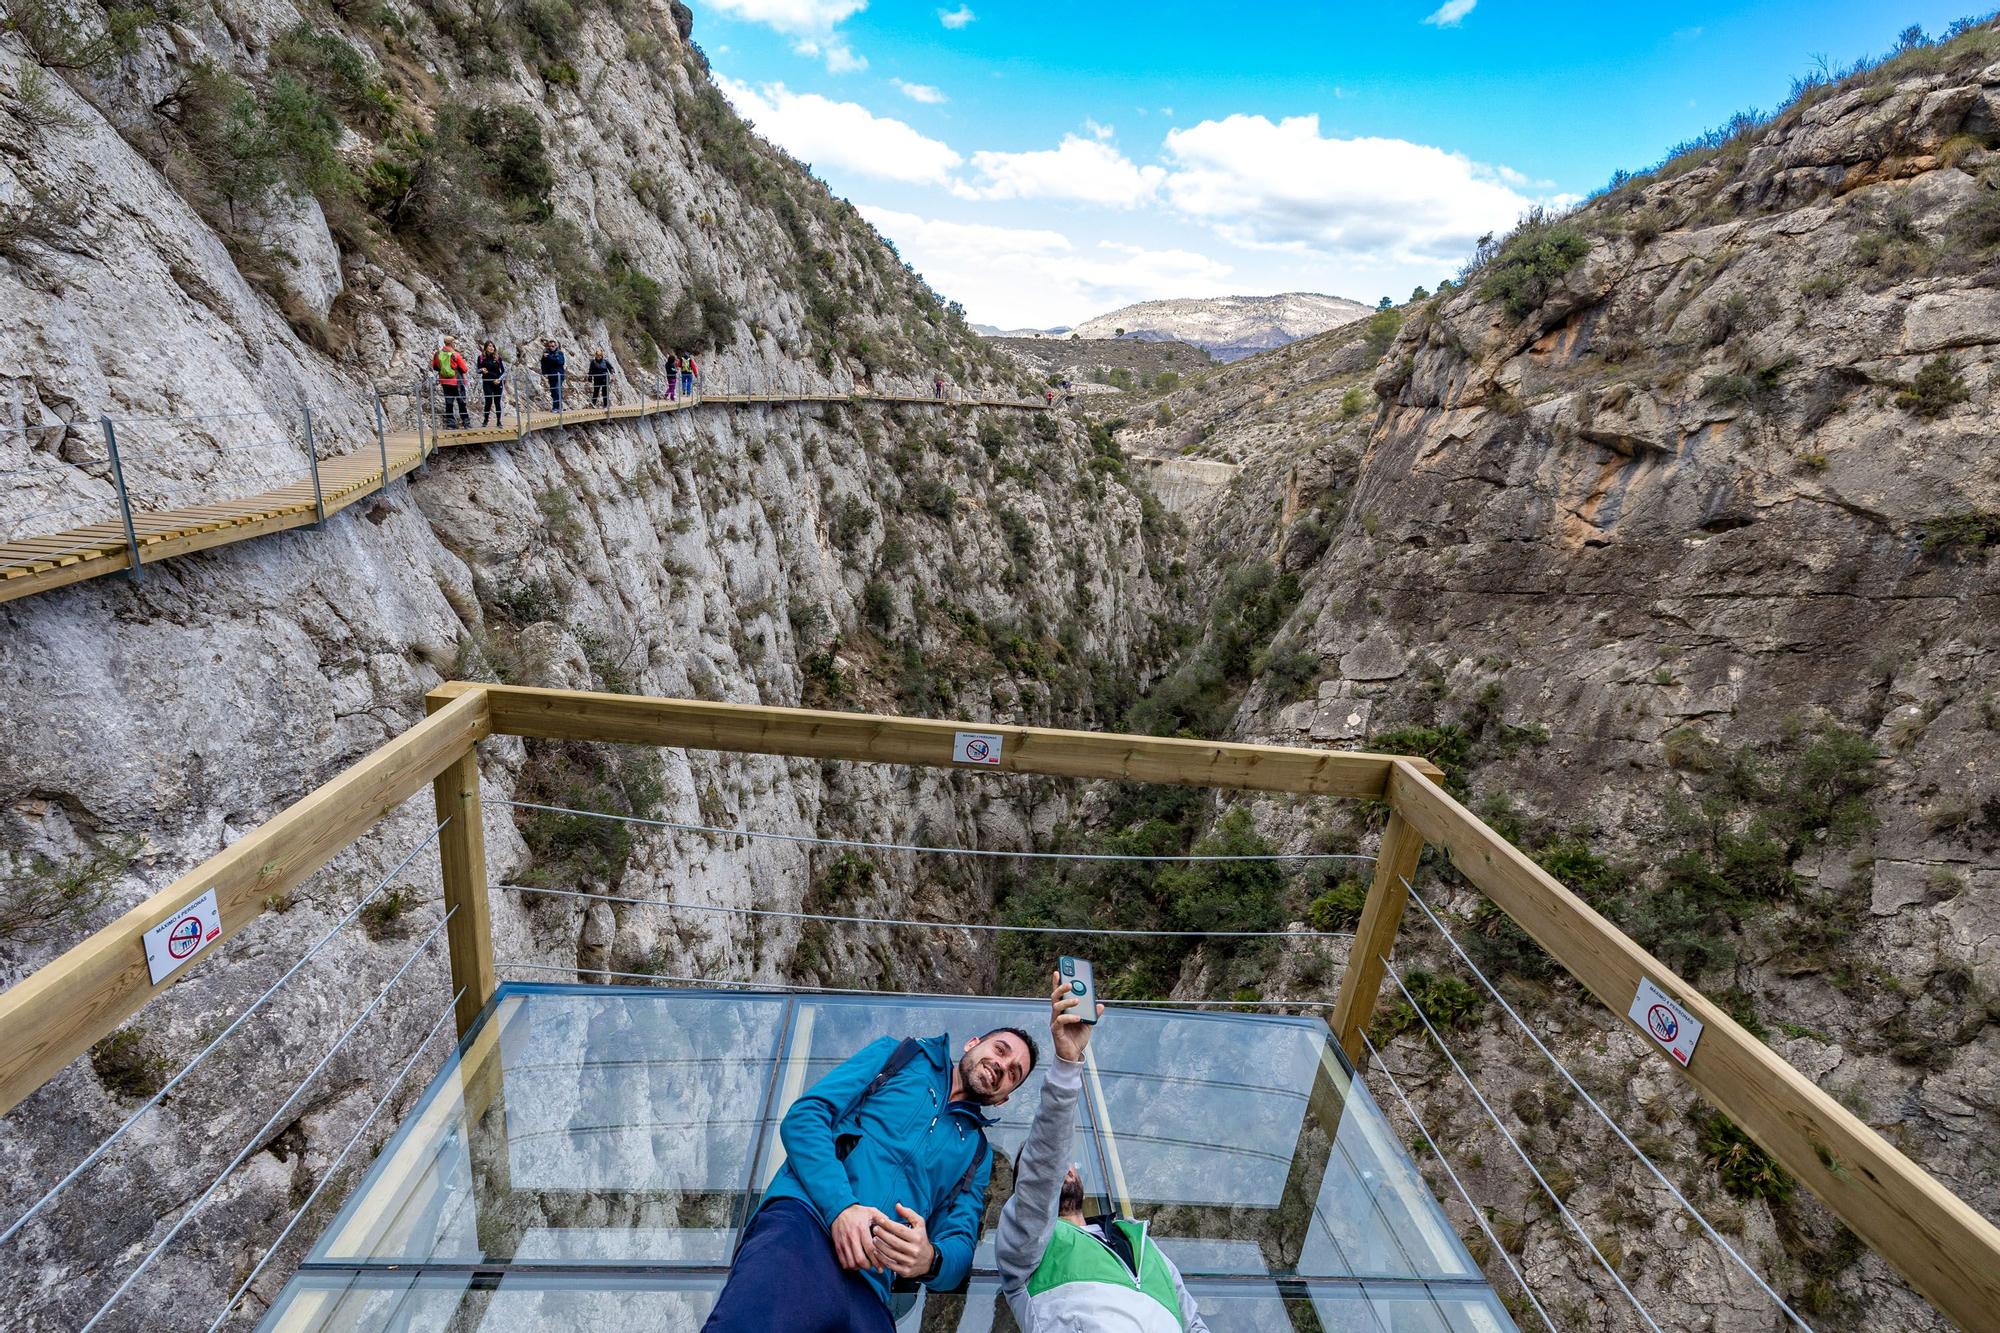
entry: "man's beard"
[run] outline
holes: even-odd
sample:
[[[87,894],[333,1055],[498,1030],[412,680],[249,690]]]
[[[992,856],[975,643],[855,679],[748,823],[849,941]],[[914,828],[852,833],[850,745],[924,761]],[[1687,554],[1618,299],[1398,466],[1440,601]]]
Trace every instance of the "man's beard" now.
[[[1061,1187],[1059,1197],[1059,1214],[1081,1214],[1084,1208],[1085,1194],[1081,1179],[1072,1179],[1066,1176]]]
[[[961,1059],[959,1067],[960,1080],[966,1099],[981,1105],[990,1105],[1000,1100],[1000,1096],[980,1091],[974,1081],[974,1075],[983,1061],[976,1058],[977,1051],[966,1053]]]

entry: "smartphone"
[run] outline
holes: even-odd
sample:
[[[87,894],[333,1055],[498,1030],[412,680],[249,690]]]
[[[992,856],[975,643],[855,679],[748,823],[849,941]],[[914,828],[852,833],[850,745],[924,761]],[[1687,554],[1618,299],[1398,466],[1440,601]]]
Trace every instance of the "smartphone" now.
[[[1059,960],[1060,974],[1079,1001],[1078,1007],[1072,1012],[1084,1022],[1094,1024],[1097,1020],[1097,1006],[1098,1000],[1092,967],[1089,961],[1064,955]]]

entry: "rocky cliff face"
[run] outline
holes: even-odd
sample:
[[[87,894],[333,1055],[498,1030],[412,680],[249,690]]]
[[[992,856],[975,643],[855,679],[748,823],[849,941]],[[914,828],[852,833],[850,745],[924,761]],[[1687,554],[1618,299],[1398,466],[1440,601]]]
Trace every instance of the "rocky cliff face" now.
[[[2000,458],[1991,446],[1996,356],[2000,38],[1988,27],[1811,91],[1769,123],[1741,123],[1561,220],[1538,219],[1487,252],[1456,288],[1412,307],[1373,377],[1372,433],[1343,427],[1337,403],[1361,380],[1329,336],[1230,369],[1207,391],[1171,399],[1178,447],[1246,463],[1202,539],[1300,572],[1300,605],[1278,634],[1312,655],[1252,687],[1234,735],[1424,751],[1443,761],[1475,807],[1989,1217],[2000,1211],[2000,1167],[1990,1131],[2000,1113],[2000,623],[1993,550],[2000,541]],[[1590,1087],[1818,1327],[1943,1328],[1940,1318],[1756,1160],[1449,873],[1427,862],[1420,885]],[[1440,974],[1426,994],[1458,1023],[1484,1088],[1656,1313],[1670,1327],[1767,1329],[1772,1308],[1687,1222],[1476,992],[1414,910],[1398,956]],[[1418,1033],[1390,1043],[1387,1059],[1420,1085],[1426,1116],[1568,1327],[1626,1327],[1626,1307]],[[1359,901],[1333,894],[1317,901],[1321,924],[1350,916]]]
[[[746,133],[713,91],[679,6],[533,7],[472,27],[449,6],[395,5],[349,23],[346,9],[247,2],[180,13],[94,51],[48,6],[21,6],[13,44],[0,43],[0,301],[12,316],[4,378],[20,424],[0,445],[0,519],[21,533],[95,518],[110,489],[86,422],[105,412],[131,421],[133,488],[155,504],[255,488],[300,398],[318,409],[323,452],[368,441],[371,387],[405,384],[442,334],[608,348],[624,381],[649,374],[663,349],[697,352],[712,384],[925,385],[934,371],[1000,393],[1012,387],[961,321],[806,173]],[[1158,514],[1059,419],[841,407],[709,410],[437,455],[424,471],[325,525],[0,607],[0,702],[14,722],[0,741],[0,960],[15,980],[420,717],[424,690],[443,678],[476,677],[681,695],[1101,725],[1116,694],[1154,671],[1154,617],[1170,590]],[[413,850],[397,885],[90,1175],[0,1254],[1,1301],[24,1329],[79,1325],[241,1144],[253,1157],[116,1311],[107,1327],[202,1328],[311,1187],[448,996],[435,949],[275,1128],[257,1128],[439,919],[428,796],[419,798],[0,1127],[0,1213],[11,1219]],[[487,793],[728,826],[939,842],[1028,839],[1067,812],[1059,789],[758,758],[632,754],[496,741],[486,752]],[[990,884],[959,866],[878,861],[867,870],[768,842],[741,851],[702,835],[603,836],[499,806],[486,812],[494,879],[724,904],[981,914]],[[569,971],[821,980],[874,976],[883,941],[530,896],[512,887],[494,894],[498,955]],[[902,980],[967,988],[987,965],[951,948],[913,953]],[[288,1253],[247,1304],[253,1320],[290,1265]],[[139,426],[139,416],[237,414]]]

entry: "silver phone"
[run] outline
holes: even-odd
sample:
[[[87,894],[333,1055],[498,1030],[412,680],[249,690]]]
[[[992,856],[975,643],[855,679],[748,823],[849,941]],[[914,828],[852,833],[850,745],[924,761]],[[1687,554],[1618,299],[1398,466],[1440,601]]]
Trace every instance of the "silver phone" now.
[[[1072,1012],[1084,1022],[1094,1024],[1097,1020],[1097,1007],[1098,999],[1092,966],[1089,961],[1065,955],[1059,959],[1059,973],[1078,1000],[1078,1007]]]

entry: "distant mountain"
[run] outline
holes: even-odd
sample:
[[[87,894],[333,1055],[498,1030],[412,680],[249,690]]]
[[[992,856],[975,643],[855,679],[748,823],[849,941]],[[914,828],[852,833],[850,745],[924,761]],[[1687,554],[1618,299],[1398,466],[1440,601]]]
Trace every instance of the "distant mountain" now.
[[[1024,328],[1007,330],[991,325],[975,323],[970,326],[975,333],[988,337],[1028,338],[1065,336],[1072,330],[1067,326],[1060,326],[1046,329]]]
[[[1220,361],[1234,361],[1358,319],[1372,312],[1372,307],[1358,302],[1317,293],[1287,293],[1268,296],[1235,296],[1201,299],[1166,299],[1133,304],[1082,323],[1072,331],[1086,338],[1131,337],[1150,340],[1175,339],[1202,347]]]

